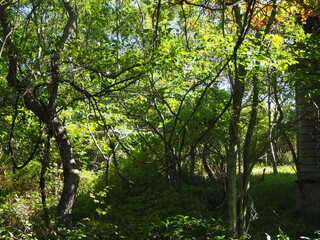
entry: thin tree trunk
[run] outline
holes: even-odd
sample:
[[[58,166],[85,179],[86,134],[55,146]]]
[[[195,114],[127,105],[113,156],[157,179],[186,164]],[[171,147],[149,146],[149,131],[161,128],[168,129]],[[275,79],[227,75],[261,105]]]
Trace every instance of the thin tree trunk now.
[[[268,132],[269,138],[270,148],[271,156],[271,160],[273,168],[273,173],[278,173],[277,164],[277,157],[275,153],[274,142],[272,139],[272,124],[273,120],[272,118],[271,101],[271,84],[269,84],[268,89],[268,128],[269,134]]]
[[[46,177],[47,169],[50,158],[50,147],[51,135],[49,130],[48,133],[47,139],[45,143],[44,156],[41,162],[41,166],[40,179],[39,183],[40,187],[41,196],[43,209],[44,215],[44,220],[47,226],[49,226],[49,215],[47,207],[47,203],[46,198],[47,200],[46,187]]]
[[[278,173],[277,162],[277,155],[275,153],[274,141],[270,139],[270,146],[272,161],[273,173],[276,174]],[[271,135],[270,137],[272,137]]]
[[[215,179],[213,174],[209,167],[206,156],[206,153],[202,153],[201,156],[203,165],[206,172],[210,180],[213,182]]]
[[[229,148],[227,154],[227,194],[228,228],[228,233],[229,237],[236,237],[238,228],[237,197],[237,164],[238,156],[240,145],[239,146],[238,127],[240,118],[242,101],[244,92],[244,84],[240,78],[245,77],[245,70],[243,65],[239,64],[237,74],[233,84],[233,92],[231,120],[229,127],[230,141]]]
[[[238,59],[237,52],[243,41],[246,33],[242,20],[242,12],[237,3],[233,8],[235,16],[235,21],[237,26],[239,37],[234,48],[233,56],[235,75],[233,81],[231,79],[232,95],[231,120],[230,121],[229,128],[230,142],[226,157],[227,165],[227,202],[228,224],[228,236],[232,238],[237,238],[238,224],[237,199],[238,201],[237,192],[238,192],[237,185],[237,164],[239,152],[240,145],[239,144],[238,129],[241,111],[241,109],[244,91],[244,85],[243,81],[246,74],[244,66],[240,63],[238,63]],[[235,3],[237,1],[232,1]]]
[[[250,223],[250,212],[248,211],[249,199],[248,191],[250,186],[250,178],[254,155],[254,148],[255,144],[253,136],[255,128],[257,124],[258,106],[259,95],[258,80],[256,76],[254,76],[253,81],[253,89],[252,106],[250,118],[246,134],[246,136],[243,148],[243,165],[242,186],[242,190],[240,195],[239,204],[239,235],[244,236],[247,230]]]
[[[190,156],[190,168],[189,173],[192,178],[194,176],[195,168],[196,155],[194,151],[191,151]]]
[[[230,142],[229,150],[227,156],[227,196],[228,230],[228,235],[231,237],[236,237],[237,233],[237,177],[236,173],[237,159],[237,144],[235,141],[235,131],[231,129],[235,127],[231,126],[230,127],[230,138],[231,144]],[[232,122],[230,125],[234,125]]]

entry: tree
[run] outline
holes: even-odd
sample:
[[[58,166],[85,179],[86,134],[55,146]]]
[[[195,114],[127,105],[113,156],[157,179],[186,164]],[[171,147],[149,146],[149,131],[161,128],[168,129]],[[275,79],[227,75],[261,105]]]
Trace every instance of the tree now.
[[[79,156],[89,148],[95,148],[103,158],[108,183],[109,168],[113,167],[121,179],[130,184],[149,182],[164,173],[178,191],[182,192],[182,173],[186,168],[192,176],[198,172],[221,184],[226,191],[229,233],[230,237],[239,237],[245,235],[255,214],[249,192],[251,170],[262,155],[273,149],[275,140],[284,139],[293,153],[294,147],[284,129],[292,125],[294,120],[287,118],[285,113],[292,113],[289,99],[293,86],[287,67],[295,63],[294,52],[287,51],[300,33],[287,10],[293,7],[290,1],[280,2],[273,1],[259,2],[254,0],[246,1],[177,1],[143,0],[83,1],[53,0],[45,2],[24,0],[16,2],[8,1],[0,4],[2,39],[1,54],[4,58],[1,62],[1,67],[6,70],[6,84],[15,94],[24,100],[24,105],[46,128],[46,156],[48,156],[51,136],[55,137],[63,165],[64,177],[64,187],[57,210],[57,218],[60,223],[71,225],[71,214],[79,180],[78,168],[74,158],[71,141],[74,145],[81,166],[88,166],[87,157]],[[74,134],[72,123],[88,132],[82,139]],[[265,113],[271,113],[271,107],[274,112],[274,118],[269,117],[269,130]],[[142,172],[135,171],[138,165]]]
[[[55,138],[63,166],[64,184],[57,210],[56,217],[59,223],[70,226],[72,209],[76,196],[79,180],[79,171],[73,153],[72,146],[67,134],[65,123],[61,118],[63,111],[78,101],[86,99],[95,109],[99,111],[96,98],[125,87],[133,83],[142,72],[134,69],[143,65],[142,61],[129,65],[128,61],[134,54],[137,60],[143,53],[137,54],[131,46],[138,46],[129,39],[133,36],[127,33],[128,25],[121,27],[107,25],[105,34],[93,26],[101,26],[102,19],[121,7],[114,8],[113,3],[107,4],[100,2],[82,2],[76,3],[68,0],[60,1],[40,2],[42,1],[1,2],[0,10],[1,16],[2,43],[1,54],[7,59],[1,63],[7,73],[6,78],[8,87],[12,88],[18,96],[23,97],[25,106],[46,126],[49,139],[53,136]],[[122,19],[117,15],[110,15],[114,17],[112,24]],[[98,18],[93,18],[92,9],[96,7]],[[114,36],[113,29],[124,31]],[[138,8],[130,8],[125,16],[130,17],[132,9]],[[86,23],[93,28],[85,27]],[[96,82],[101,89],[96,88]],[[126,72],[133,71],[131,75]],[[111,54],[107,59],[106,54]],[[99,44],[101,48],[97,51]]]
[[[8,10],[12,3],[4,4],[0,5],[1,21],[3,35],[6,40],[4,47],[7,49],[7,59],[8,73],[6,78],[8,86],[14,88],[17,92],[23,96],[26,107],[32,111],[39,119],[47,125],[49,131],[54,135],[59,149],[64,171],[64,185],[57,211],[57,219],[61,224],[71,225],[71,214],[76,194],[79,181],[79,175],[75,160],[73,156],[71,144],[67,136],[64,124],[58,117],[57,112],[57,98],[59,86],[61,78],[59,71],[60,52],[59,48],[63,46],[69,37],[70,31],[76,19],[76,14],[69,1],[63,1],[63,5],[68,14],[68,18],[61,34],[53,45],[50,62],[51,67],[50,72],[51,80],[47,79],[48,89],[47,105],[44,105],[41,100],[35,96],[34,89],[36,87],[37,74],[41,74],[42,70],[35,66],[35,69],[27,68],[30,64],[28,59],[20,52],[14,36],[16,32],[11,23],[11,16],[17,14],[13,9]],[[38,53],[40,54],[42,42],[38,42]],[[36,10],[37,6],[32,6],[32,10]],[[37,36],[40,38],[44,36]]]

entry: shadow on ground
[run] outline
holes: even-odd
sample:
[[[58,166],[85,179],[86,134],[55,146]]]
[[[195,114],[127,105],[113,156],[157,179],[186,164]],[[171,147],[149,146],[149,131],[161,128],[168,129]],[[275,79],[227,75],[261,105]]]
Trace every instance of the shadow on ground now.
[[[293,240],[298,239],[302,236],[315,237],[315,231],[320,229],[320,215],[316,216],[304,216],[298,213],[295,208],[295,187],[296,173],[277,173],[279,174],[267,173],[263,179],[262,175],[257,175],[253,176],[250,194],[254,202],[255,209],[258,214],[258,219],[252,222],[249,232],[253,239],[266,239],[266,233],[275,239],[279,232],[279,228]]]

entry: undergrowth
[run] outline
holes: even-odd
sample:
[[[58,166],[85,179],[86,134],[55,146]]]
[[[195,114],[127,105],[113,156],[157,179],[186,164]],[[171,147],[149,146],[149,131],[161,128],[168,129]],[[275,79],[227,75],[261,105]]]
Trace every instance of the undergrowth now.
[[[89,239],[133,239],[151,239],[165,240],[170,239],[226,239],[226,230],[224,209],[225,209],[224,192],[213,186],[208,179],[197,175],[191,179],[185,178],[181,190],[177,191],[166,179],[161,178],[149,185],[136,186],[123,184],[118,178],[110,179],[110,186],[106,188],[103,173],[96,173],[82,170],[80,187],[74,211],[74,227],[70,229],[55,226],[53,221],[46,223],[43,216],[40,194],[30,188],[22,189],[25,183],[8,179],[1,178],[1,183],[11,190],[16,188],[20,191],[14,191],[2,190],[0,198],[0,239],[8,240],[15,239],[54,239],[58,240]],[[318,216],[306,217],[296,213],[294,203],[294,187],[295,174],[291,167],[284,167],[279,169],[279,174],[273,174],[268,168],[262,179],[262,168],[256,168],[252,177],[252,184],[250,193],[259,218],[251,223],[248,239],[258,240],[263,239],[291,240],[300,239],[320,239],[316,230],[320,229]],[[47,205],[50,218],[53,219],[60,186],[56,186],[59,176],[52,173],[47,189],[51,196],[48,200]],[[37,179],[31,176],[28,180],[35,184]]]
[[[280,166],[278,169],[279,173],[275,175],[270,167],[266,168],[264,178],[262,175],[264,167],[259,167],[254,170],[250,192],[259,218],[251,223],[250,234],[253,239],[266,239],[266,236],[279,236],[279,239],[290,239],[295,240],[301,237],[307,236],[311,238],[317,239],[318,234],[317,232],[320,228],[319,216],[304,216],[298,213],[295,208],[295,187],[296,174],[292,166]],[[301,238],[302,239],[310,239],[308,238]]]

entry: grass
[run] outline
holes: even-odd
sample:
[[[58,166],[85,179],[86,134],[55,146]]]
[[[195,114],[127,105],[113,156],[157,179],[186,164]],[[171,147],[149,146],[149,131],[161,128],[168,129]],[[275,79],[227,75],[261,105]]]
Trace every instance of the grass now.
[[[39,193],[28,188],[23,194],[13,194],[9,191],[1,192],[0,197],[0,239],[10,239],[9,233],[14,235],[15,239],[123,239],[123,235],[128,239],[170,239],[162,236],[173,233],[183,235],[204,233],[204,230],[198,231],[200,229],[212,229],[207,234],[215,231],[216,226],[211,224],[211,218],[217,219],[217,226],[225,224],[218,219],[225,219],[225,210],[224,194],[213,189],[206,178],[199,176],[185,180],[183,195],[177,193],[175,189],[165,181],[161,179],[149,186],[129,188],[113,181],[114,187],[104,190],[103,177],[88,171],[82,171],[82,182],[74,211],[76,226],[73,230],[60,229],[58,233],[64,238],[48,238],[48,230],[42,229],[41,208]],[[270,167],[266,167],[263,181],[262,176],[264,167],[256,167],[253,172],[250,193],[259,218],[251,223],[249,234],[253,240],[266,240],[266,233],[274,239],[286,239],[277,237],[280,229],[293,240],[300,239],[301,236],[307,236],[312,239],[316,237],[314,232],[320,229],[320,216],[303,216],[298,214],[295,209],[295,183],[296,175],[294,169],[290,166],[279,166],[279,174],[273,174]],[[17,185],[17,182],[2,179],[8,188],[12,184]],[[55,202],[50,201],[49,206],[54,210]],[[157,235],[157,238],[150,238],[150,233]],[[212,239],[199,237],[190,239]],[[187,239],[185,238],[173,238],[177,239]]]
[[[258,168],[254,169],[253,173],[251,191],[251,195],[255,203],[255,208],[259,215],[258,219],[251,224],[250,233],[253,239],[266,239],[266,234],[276,237],[279,232],[279,228],[289,236],[293,240],[298,239],[302,236],[315,237],[314,234],[316,230],[320,229],[320,216],[305,216],[298,214],[295,208],[295,185],[296,175],[294,169],[290,166],[282,166],[278,168],[279,174],[273,174],[271,168],[266,168],[264,180],[262,182],[262,176],[263,168]]]

